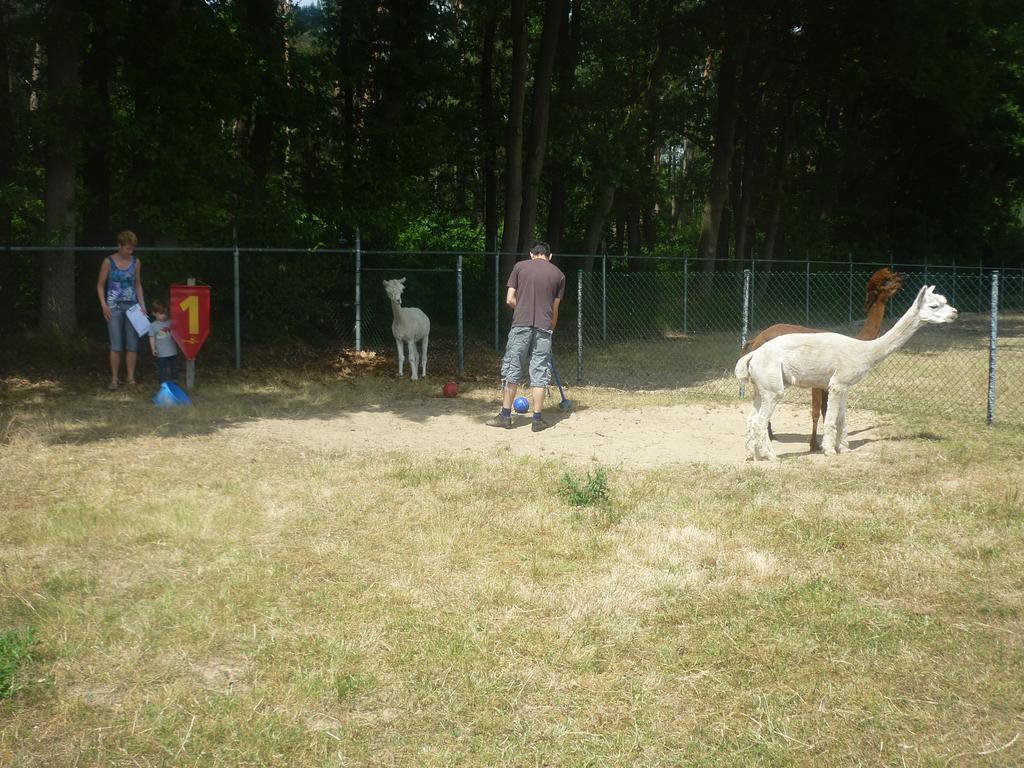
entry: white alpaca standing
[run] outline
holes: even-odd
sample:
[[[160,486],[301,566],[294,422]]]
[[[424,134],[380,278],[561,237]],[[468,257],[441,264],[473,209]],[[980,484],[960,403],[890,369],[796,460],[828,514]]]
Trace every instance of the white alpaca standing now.
[[[422,370],[419,375],[426,376],[428,340],[430,328],[430,320],[420,308],[402,306],[401,298],[406,278],[402,278],[383,281],[384,288],[390,299],[393,312],[392,332],[396,342],[398,357],[398,376],[403,377],[405,357],[403,344],[407,344],[412,380],[418,380],[418,364],[420,360],[420,353],[417,348],[417,342],[422,341]]]
[[[825,454],[848,451],[846,415],[847,396],[850,388],[864,378],[872,368],[901,347],[926,323],[937,324],[953,322],[958,311],[948,304],[944,296],[934,293],[934,285],[921,288],[911,307],[887,333],[874,340],[861,340],[834,333],[804,333],[779,336],[741,358],[735,366],[735,375],[742,382],[751,382],[753,386],[753,408],[747,422],[746,448],[748,459],[777,460],[768,435],[768,423],[774,409],[788,386],[827,389],[830,398],[824,426],[823,449]]]

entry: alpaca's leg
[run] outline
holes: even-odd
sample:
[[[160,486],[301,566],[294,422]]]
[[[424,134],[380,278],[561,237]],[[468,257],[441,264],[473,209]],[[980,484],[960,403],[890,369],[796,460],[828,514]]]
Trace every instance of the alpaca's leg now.
[[[418,369],[419,355],[417,343],[414,339],[408,339],[408,355],[410,364],[411,376],[412,380],[418,380],[419,376]]]
[[[821,418],[824,419],[827,415],[829,407],[829,394],[828,390],[821,390]],[[819,440],[819,448],[822,446]]]
[[[396,337],[396,342],[398,361],[398,376],[399,378],[403,377],[405,357],[403,344],[402,340]]]
[[[771,416],[776,406],[781,399],[781,395],[769,392],[761,395],[761,400],[754,426],[755,436],[755,449],[757,457],[777,462],[778,458],[774,451],[771,438],[768,430]]]
[[[832,402],[830,410],[835,410],[837,413],[836,417],[837,431],[837,452],[842,453],[849,452],[847,422],[847,408],[848,392],[843,392],[842,396],[835,398]]]
[[[759,391],[756,386],[751,383],[752,393],[752,409],[747,419],[746,438],[745,444],[747,459],[752,461],[758,459],[756,430],[757,418],[761,404],[761,399]]]
[[[427,360],[428,336],[424,336],[422,342],[422,353],[421,363],[422,369],[421,376],[426,378]]]
[[[828,455],[835,455],[838,440],[837,429],[837,418],[842,407],[839,402],[845,403],[846,389],[832,384],[829,389],[831,405],[826,412],[824,423],[822,448],[824,453]]]
[[[810,438],[810,450],[814,452],[819,446],[817,435],[819,421],[822,411],[822,404],[824,397],[824,389],[812,388],[812,404],[811,408],[812,422],[812,430]]]
[[[747,419],[745,447],[747,461],[756,461],[758,457],[757,447],[756,426],[757,410],[752,410]]]

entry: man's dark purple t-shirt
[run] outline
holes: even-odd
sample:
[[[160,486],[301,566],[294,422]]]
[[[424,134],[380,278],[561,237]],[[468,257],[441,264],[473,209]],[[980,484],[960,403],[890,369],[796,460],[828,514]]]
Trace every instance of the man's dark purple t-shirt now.
[[[561,270],[546,259],[532,259],[516,262],[506,285],[516,290],[516,306],[513,314],[512,326],[530,326],[544,330],[552,330],[552,312],[555,299],[563,299],[565,284],[565,277]]]

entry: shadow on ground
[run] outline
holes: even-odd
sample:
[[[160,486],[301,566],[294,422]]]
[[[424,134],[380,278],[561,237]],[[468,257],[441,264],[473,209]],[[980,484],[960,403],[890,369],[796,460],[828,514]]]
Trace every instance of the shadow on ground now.
[[[222,362],[230,355],[213,345],[208,363],[201,355],[196,364],[195,386],[189,393],[194,405],[166,409],[155,406],[151,399],[158,389],[151,358],[140,355],[137,373],[140,385],[107,391],[106,349],[99,343],[82,338],[77,345],[33,337],[24,339],[18,350],[0,348],[5,364],[0,373],[0,442],[8,442],[19,434],[29,433],[49,444],[87,444],[147,435],[174,437],[206,436],[233,426],[266,419],[311,420],[337,419],[367,413],[389,413],[414,425],[443,414],[460,414],[484,422],[500,407],[499,354],[481,344],[466,350],[464,373],[428,367],[428,377],[412,382],[407,368],[405,378],[398,379],[396,360],[375,352],[358,352],[340,345],[328,350],[291,345],[282,349],[256,350],[246,355],[247,365],[239,370]],[[570,412],[560,409],[558,388],[551,384],[544,411],[548,423],[555,424],[587,407],[574,401]],[[447,381],[458,381],[460,392],[456,398],[444,398],[442,388]],[[529,415],[519,418],[517,426],[529,426]],[[179,359],[180,381],[184,384],[184,361]]]

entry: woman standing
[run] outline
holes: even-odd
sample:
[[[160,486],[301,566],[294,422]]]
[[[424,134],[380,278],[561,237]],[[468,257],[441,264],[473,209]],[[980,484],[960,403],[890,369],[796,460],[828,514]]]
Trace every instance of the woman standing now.
[[[122,351],[125,355],[126,383],[134,386],[139,337],[127,316],[127,309],[137,302],[144,314],[146,310],[141,281],[141,262],[133,256],[138,241],[135,234],[128,229],[117,235],[118,251],[104,259],[99,272],[97,291],[103,315],[107,323],[110,343],[110,357],[111,380],[108,388],[113,390],[119,387],[119,373]]]

